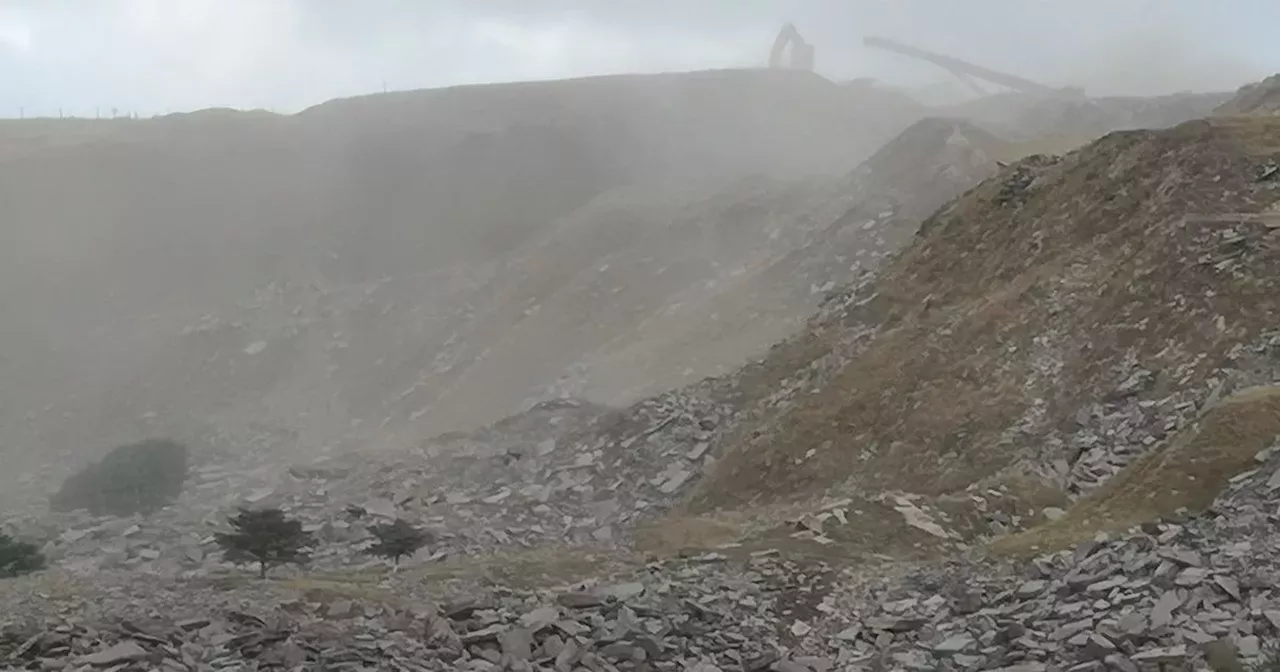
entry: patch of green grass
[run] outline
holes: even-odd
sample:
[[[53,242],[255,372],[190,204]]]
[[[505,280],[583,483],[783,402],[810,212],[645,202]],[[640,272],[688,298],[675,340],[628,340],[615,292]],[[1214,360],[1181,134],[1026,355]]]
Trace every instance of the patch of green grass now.
[[[1023,557],[1069,548],[1102,532],[1119,532],[1144,522],[1154,521],[1183,509],[1196,513],[1210,505],[1232,477],[1254,466],[1255,455],[1275,442],[1280,433],[1280,385],[1246,389],[1224,400],[1207,411],[1199,421],[1162,444],[1115,476],[1094,495],[1075,504],[1063,518],[993,542],[989,549],[1000,555]]]

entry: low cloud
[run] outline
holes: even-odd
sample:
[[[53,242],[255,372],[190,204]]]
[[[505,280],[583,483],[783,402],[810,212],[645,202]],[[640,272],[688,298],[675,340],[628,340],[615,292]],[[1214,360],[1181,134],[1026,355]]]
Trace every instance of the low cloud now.
[[[17,12],[0,8],[0,54],[7,52],[22,52],[31,48],[33,40],[32,30],[25,17]]]
[[[705,0],[696,4],[671,0],[546,0],[534,3],[511,0],[368,0],[362,4],[286,0],[9,0],[0,15],[0,117],[10,115],[19,107],[41,115],[63,109],[80,114],[112,107],[148,114],[213,106],[258,107],[290,112],[330,98],[391,88],[406,89],[480,82],[554,78],[620,72],[646,72],[764,65],[772,37],[784,22],[792,20],[817,48],[819,72],[836,79],[868,76],[915,85],[949,81],[949,75],[933,66],[862,47],[866,34],[889,37],[1052,84],[1079,84],[1099,93],[1155,93],[1185,89],[1228,89],[1280,67],[1280,47],[1269,47],[1260,25],[1280,18],[1280,11],[1262,0],[1134,2],[1029,3],[1012,0],[985,0],[981,3],[941,3],[931,0],[849,2],[845,0]]]

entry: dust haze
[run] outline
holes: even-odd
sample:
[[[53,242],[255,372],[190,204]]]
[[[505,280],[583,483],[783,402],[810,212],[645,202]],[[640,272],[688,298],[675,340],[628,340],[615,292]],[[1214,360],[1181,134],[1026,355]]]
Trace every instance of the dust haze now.
[[[1275,492],[1280,481],[1280,76],[1276,2],[754,1],[503,1],[10,0],[0,7],[0,661],[26,669],[546,670],[1121,669],[1197,663],[1204,643],[1214,669],[1243,669],[1280,630]]]
[[[570,396],[616,406],[729,370],[798,328],[822,294],[876,265],[869,257],[788,287],[768,271],[814,242],[863,185],[857,166],[918,119],[959,113],[1019,141],[1042,131],[1030,98],[985,107],[981,86],[927,62],[863,46],[863,37],[881,36],[1030,79],[1053,89],[1070,86],[1101,96],[1204,92],[1154,115],[1116,108],[1055,134],[1077,140],[1110,130],[1192,118],[1265,69],[1274,55],[1249,38],[1260,16],[1184,4],[1057,7],[993,1],[961,9],[927,3],[613,3],[377,3],[360,8],[296,3],[123,0],[80,6],[14,1],[0,11],[1,102],[5,164],[4,363],[5,395],[6,445],[15,455],[82,454],[80,449],[167,430],[230,446],[253,438],[310,455],[370,445],[412,445],[438,432],[473,429],[542,399]],[[787,21],[817,50],[815,74],[765,69],[774,36]]]
[[[1067,511],[1189,420],[1246,385],[1275,383],[1274,157],[1280,4],[1239,2],[9,0],[0,7],[0,577],[9,571],[5,554],[20,548],[24,574],[49,571],[62,594],[0,581],[0,599],[13,613],[75,615],[56,635],[10,630],[0,613],[0,659],[132,669],[181,651],[214,651],[218,669],[273,651],[288,669],[320,669],[318,659],[380,665],[343,641],[306,639],[376,627],[389,659],[440,661],[476,655],[474,669],[534,669],[528,660],[572,665],[597,643],[622,668],[660,656],[660,669],[685,669],[684,653],[742,645],[717,661],[725,670],[778,660],[762,642],[802,647],[811,626],[761,620],[760,629],[701,644],[704,628],[626,621],[688,608],[695,618],[758,623],[724,616],[754,601],[707,608],[731,586],[758,582],[721,578],[726,556],[770,567],[798,547],[804,563],[942,557]],[[507,558],[521,581],[577,585],[549,612],[516,614],[545,595],[396,612],[427,636],[384,639],[393,609],[363,611],[379,590],[419,600],[420,607],[449,589],[503,591]],[[726,553],[677,576],[681,587],[648,592],[636,581],[595,591],[601,556],[630,572],[642,553],[682,563],[690,547]],[[243,573],[249,546],[229,547],[228,524],[274,523],[275,534],[295,528],[318,547]],[[1236,412],[1264,415],[1229,456],[1233,465],[1263,456],[1280,418],[1275,393],[1247,397]],[[840,659],[914,641],[909,620],[891,624],[892,638],[829,623],[809,641],[860,641]],[[116,611],[152,615],[178,604],[197,625],[143,633],[133,620],[127,628],[82,625]],[[301,610],[303,624],[345,622],[333,630],[278,627],[241,611]],[[788,578],[786,613],[831,614]],[[568,610],[609,608],[609,644]],[[1136,306],[1186,311],[1185,320],[1131,319]],[[403,534],[389,555],[371,557],[371,533]],[[1090,657],[1111,660],[1116,647],[1089,635]],[[647,648],[620,640],[641,630],[665,640]],[[1212,213],[1214,230],[1170,226]],[[288,608],[242,579],[292,595]],[[614,609],[619,600],[657,600],[642,609]]]
[[[14,120],[5,123],[7,234],[5,281],[6,380],[30,381],[9,391],[4,406],[29,453],[132,437],[151,423],[231,427],[263,422],[305,450],[417,439],[421,434],[479,426],[555,392],[618,405],[731,367],[796,327],[814,297],[751,308],[756,274],[807,241],[781,219],[808,215],[797,179],[817,176],[833,185],[937,102],[955,104],[978,95],[934,64],[862,46],[864,36],[883,36],[1055,86],[1081,86],[1100,95],[1229,91],[1264,70],[1268,54],[1203,30],[1244,17],[1186,6],[1158,13],[1140,7],[1057,9],[993,2],[962,10],[923,3],[630,3],[384,3],[356,8],[302,3],[117,1],[81,7],[18,1],[0,11],[0,68],[7,82],[0,105]],[[787,20],[817,49],[816,72],[832,82],[773,74],[584,80],[520,88],[421,90],[448,85],[606,75],[763,67],[774,35]],[[740,180],[756,176],[767,197],[757,231],[742,220]],[[1020,123],[1015,104],[988,118],[993,128]],[[659,234],[655,221],[688,233]],[[759,330],[731,326],[744,318]],[[243,354],[265,342],[265,354]]]

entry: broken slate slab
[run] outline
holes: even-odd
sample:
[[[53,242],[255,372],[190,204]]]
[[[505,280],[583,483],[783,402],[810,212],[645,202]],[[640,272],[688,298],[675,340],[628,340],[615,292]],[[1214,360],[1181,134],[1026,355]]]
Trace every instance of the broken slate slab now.
[[[1151,627],[1156,628],[1162,627],[1168,625],[1172,622],[1172,617],[1173,611],[1181,605],[1181,600],[1176,591],[1170,590],[1164,592],[1151,609],[1150,616],[1150,621]]]
[[[645,587],[643,583],[635,582],[630,582],[606,587],[600,590],[599,594],[604,597],[624,601],[640,596],[645,592]]]
[[[966,633],[960,633],[949,637],[933,647],[934,653],[941,655],[951,655],[965,652],[975,647],[977,643],[975,639]]]
[[[842,642],[856,642],[863,629],[858,626],[852,626],[835,634],[834,638]]]
[[[560,616],[559,610],[554,607],[542,607],[522,615],[519,619],[520,624],[524,627],[535,633],[549,626],[557,621]]]
[[[513,628],[499,634],[498,638],[503,654],[517,661],[526,661],[531,659],[533,654],[534,639],[531,630],[524,628]]]
[[[573,592],[571,593],[563,593],[557,596],[556,600],[562,606],[574,609],[583,609],[595,607],[602,605],[604,601],[603,597],[594,593],[582,592]]]
[[[1146,632],[1147,626],[1146,618],[1141,613],[1131,613],[1121,617],[1117,625],[1121,632],[1131,636],[1141,636]]]
[[[1117,645],[1105,636],[1095,632],[1088,635],[1083,648],[1085,656],[1090,660],[1103,660],[1108,656],[1117,652]]]
[[[1181,572],[1175,579],[1175,584],[1182,587],[1193,587],[1198,585],[1204,581],[1209,574],[1209,570],[1199,567],[1188,567]]]
[[[1075,621],[1069,622],[1061,626],[1052,632],[1050,637],[1054,640],[1059,641],[1067,640],[1076,635],[1084,632],[1090,629],[1094,626],[1094,620],[1092,616]]]
[[[1176,646],[1150,649],[1134,654],[1131,658],[1134,662],[1141,663],[1175,663],[1185,660],[1187,656],[1187,650],[1185,646],[1180,645]]]
[[[90,655],[84,658],[83,663],[97,667],[110,667],[146,659],[150,655],[133,641],[122,641],[114,646]]]
[[[444,612],[449,619],[456,620],[465,620],[469,618],[478,611],[492,609],[496,606],[489,601],[472,599],[449,605],[444,608]]]
[[[665,494],[672,494],[677,490],[692,476],[692,472],[685,470],[680,470],[673,475],[658,487],[659,491]]]
[[[1201,567],[1203,564],[1203,560],[1200,554],[1193,551],[1182,549],[1171,548],[1161,550],[1159,555],[1164,558],[1175,562],[1185,567]]]
[[[607,659],[616,661],[642,660],[646,655],[642,650],[628,642],[620,641],[615,641],[601,647],[598,651],[599,654]]]
[[[1046,581],[1042,580],[1025,581],[1017,590],[1016,594],[1019,598],[1024,600],[1033,598],[1039,595],[1045,591],[1048,585]]]
[[[461,635],[461,643],[469,645],[485,641],[497,639],[500,634],[505,631],[506,626],[499,624],[495,624],[480,629],[465,633]]]
[[[869,629],[876,630],[899,633],[912,631],[920,628],[924,623],[924,619],[912,618],[876,617],[865,621],[864,625]]]
[[[1239,653],[1242,657],[1249,658],[1255,658],[1263,654],[1260,639],[1254,635],[1249,635],[1238,638],[1236,642]]]
[[[1234,599],[1238,601],[1242,598],[1238,581],[1230,576],[1222,575],[1214,576],[1214,581],[1216,585]]]

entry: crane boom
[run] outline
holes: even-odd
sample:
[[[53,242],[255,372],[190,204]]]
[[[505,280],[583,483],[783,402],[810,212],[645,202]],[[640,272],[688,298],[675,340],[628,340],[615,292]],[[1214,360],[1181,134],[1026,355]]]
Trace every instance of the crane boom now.
[[[1062,91],[1021,77],[996,71],[955,58],[923,50],[884,38],[866,37],[863,42],[868,46],[876,47],[926,61],[939,66],[960,77],[974,77],[1017,90],[1030,93],[1062,94]]]

